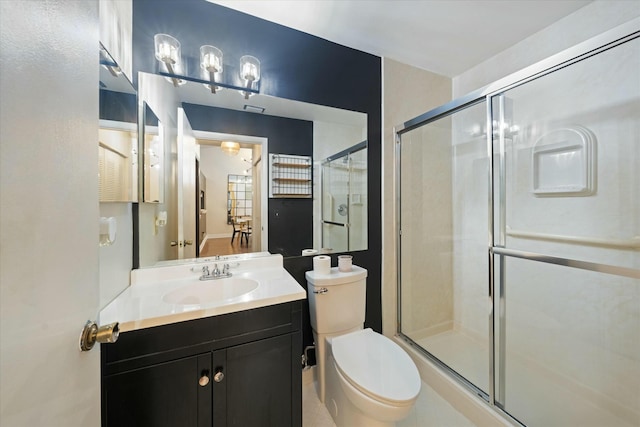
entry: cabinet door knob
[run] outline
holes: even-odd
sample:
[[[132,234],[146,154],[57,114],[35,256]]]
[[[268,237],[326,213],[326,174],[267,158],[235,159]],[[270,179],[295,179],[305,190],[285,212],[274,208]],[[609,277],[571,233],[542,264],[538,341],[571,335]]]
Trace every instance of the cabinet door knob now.
[[[214,381],[218,383],[222,382],[224,378],[224,373],[221,371],[223,370],[218,370],[214,376]]]
[[[210,380],[208,375],[208,371],[204,371],[198,382],[201,387],[205,387],[209,382]]]

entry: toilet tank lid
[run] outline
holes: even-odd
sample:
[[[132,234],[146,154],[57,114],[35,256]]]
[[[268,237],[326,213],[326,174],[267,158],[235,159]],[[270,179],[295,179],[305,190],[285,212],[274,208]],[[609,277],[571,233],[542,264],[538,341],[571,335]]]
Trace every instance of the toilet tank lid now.
[[[305,275],[307,282],[315,286],[325,286],[338,285],[357,281],[365,279],[368,273],[366,269],[354,265],[351,272],[343,272],[339,271],[338,267],[332,267],[329,275],[323,274],[319,274],[314,271],[307,271]]]

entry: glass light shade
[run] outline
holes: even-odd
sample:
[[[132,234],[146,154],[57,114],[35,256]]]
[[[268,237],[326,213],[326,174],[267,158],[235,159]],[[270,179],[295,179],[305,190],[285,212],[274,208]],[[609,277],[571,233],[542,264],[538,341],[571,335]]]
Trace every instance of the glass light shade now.
[[[204,45],[200,47],[200,61],[201,67],[205,70],[210,73],[222,73],[223,69],[223,54],[221,50],[211,45]]]
[[[230,141],[223,141],[221,144],[221,148],[226,154],[231,155],[236,155],[239,153],[240,147],[239,143]]]
[[[171,36],[166,34],[157,34],[154,36],[155,52],[155,58],[166,64],[175,65],[181,62],[180,44],[178,40]]]
[[[256,82],[260,80],[260,61],[254,57],[249,55],[245,55],[240,58],[240,78],[246,82]]]

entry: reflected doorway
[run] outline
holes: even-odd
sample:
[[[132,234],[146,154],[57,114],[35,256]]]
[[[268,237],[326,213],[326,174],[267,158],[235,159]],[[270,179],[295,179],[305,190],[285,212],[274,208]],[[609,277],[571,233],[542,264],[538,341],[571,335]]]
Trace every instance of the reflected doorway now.
[[[266,151],[267,138],[259,138],[199,131],[195,131],[199,162],[199,192],[197,197],[198,209],[195,213],[199,229],[199,257],[257,252],[267,250],[266,225],[262,220],[267,203],[261,200],[266,193],[262,187],[263,180],[262,153]],[[238,143],[237,150],[224,150],[221,146],[224,141],[233,141]]]

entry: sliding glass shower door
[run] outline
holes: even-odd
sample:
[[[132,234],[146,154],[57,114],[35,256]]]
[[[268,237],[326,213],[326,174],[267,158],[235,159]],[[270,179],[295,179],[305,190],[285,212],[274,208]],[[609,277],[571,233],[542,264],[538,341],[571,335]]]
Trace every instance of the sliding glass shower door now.
[[[494,189],[495,237],[496,292],[501,297],[496,307],[497,403],[524,424],[535,426],[640,426],[640,38],[628,42],[498,94],[492,97],[493,119],[499,124],[496,136],[497,176]]]
[[[406,123],[399,132],[396,149],[398,194],[398,325],[400,335],[415,344],[424,354],[483,398],[499,412],[527,426],[640,426],[640,36],[636,31],[526,76],[521,75],[476,96],[456,101]]]
[[[489,327],[487,290],[489,213],[488,202],[490,164],[488,156],[486,133],[483,129],[487,112],[486,102],[482,101],[402,134],[399,153],[400,185],[400,217],[401,237],[400,242],[401,302],[399,323],[404,334],[465,380],[475,385],[489,395]]]

